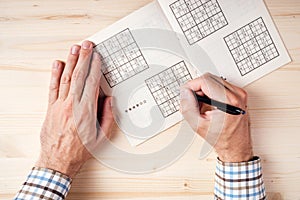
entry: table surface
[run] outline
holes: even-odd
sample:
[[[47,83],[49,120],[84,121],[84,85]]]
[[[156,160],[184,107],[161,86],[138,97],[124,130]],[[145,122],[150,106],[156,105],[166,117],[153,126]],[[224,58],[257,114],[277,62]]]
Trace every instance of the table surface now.
[[[0,104],[0,199],[11,199],[17,191],[37,158],[39,150],[39,132],[45,115],[51,62],[55,59],[65,59],[69,46],[91,35],[150,2],[152,0],[91,0],[81,1],[61,0],[57,1],[25,0],[0,0],[0,89],[1,93]],[[270,199],[300,199],[300,148],[299,144],[300,136],[300,38],[300,0],[266,0],[267,5],[293,61],[289,64],[268,75],[246,87],[249,94],[249,110],[251,118],[251,128],[255,153],[261,156],[266,187]],[[102,165],[91,159],[82,169],[74,181],[68,199],[212,199],[213,191],[213,183],[216,155],[212,152],[206,159],[198,160],[199,150],[203,140],[198,136],[186,153],[172,165],[153,173],[141,175],[134,175],[118,172]],[[138,152],[150,151],[167,142],[172,135],[180,125],[177,125],[133,151]],[[127,148],[126,141],[116,126],[113,131],[117,132],[116,142]]]

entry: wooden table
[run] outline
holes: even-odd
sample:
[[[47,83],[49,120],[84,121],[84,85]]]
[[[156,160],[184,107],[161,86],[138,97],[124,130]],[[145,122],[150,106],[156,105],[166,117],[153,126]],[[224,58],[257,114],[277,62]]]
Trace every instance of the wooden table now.
[[[0,0],[0,89],[1,93],[0,104],[0,199],[11,199],[17,191],[37,158],[39,150],[39,132],[45,115],[51,62],[55,59],[65,59],[69,46],[89,36],[146,4],[152,0],[89,0],[81,1],[61,0],[57,1],[25,0]],[[249,106],[251,117],[251,127],[255,153],[261,156],[263,164],[264,178],[269,195],[269,199],[300,199],[300,88],[300,0],[266,0],[267,5],[294,62],[287,65],[246,87],[249,94]],[[199,150],[202,141],[198,136],[186,154],[172,165],[160,171],[154,173],[142,175],[133,175],[117,172],[100,164],[94,160],[90,160],[83,168],[73,183],[68,199],[212,199],[213,189],[213,181],[216,155],[212,152],[205,160],[198,160]],[[179,126],[175,127],[158,136],[159,140],[166,142],[168,138]],[[154,149],[158,138],[144,145],[143,149]],[[122,134],[117,134],[122,142]]]

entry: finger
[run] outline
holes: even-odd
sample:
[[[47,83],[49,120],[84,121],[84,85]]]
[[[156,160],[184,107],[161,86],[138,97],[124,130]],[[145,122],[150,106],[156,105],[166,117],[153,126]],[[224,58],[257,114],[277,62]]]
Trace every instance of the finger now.
[[[212,79],[212,80],[226,88],[227,90],[234,91],[233,85],[232,85],[228,82],[220,77],[216,76],[212,74],[208,73],[208,75],[207,73],[208,77]]]
[[[73,72],[78,60],[80,48],[82,48],[78,45],[73,45],[68,56],[66,65],[63,72],[60,82],[59,93],[59,97],[61,100],[65,100],[67,98],[70,88],[71,79]]]
[[[204,74],[204,75],[196,79],[190,81],[185,84],[184,87],[188,88],[193,91],[197,93],[199,95],[203,94],[213,99],[226,102],[226,92],[227,92],[225,87],[217,83],[211,79],[210,74]]]
[[[188,88],[196,92],[196,94],[197,94],[201,96],[205,95],[215,100],[227,103],[234,106],[244,109],[246,109],[247,101],[247,93],[243,90],[239,88],[237,88],[237,89],[240,94],[237,94],[239,93],[231,91],[237,86],[230,86],[230,88],[228,88],[229,83],[225,86],[220,82],[218,81],[224,81],[219,78],[211,74],[208,73],[196,79],[190,81],[183,86],[184,87]],[[210,109],[204,109],[202,105],[201,109],[201,113],[204,118],[208,118],[210,117],[205,114]]]
[[[60,61],[57,60],[53,62],[52,70],[50,83],[49,90],[49,98],[48,100],[49,104],[53,104],[57,99],[58,98],[59,88],[61,76],[63,72],[64,67],[64,63]]]
[[[248,95],[246,91],[245,90],[234,85],[232,85],[233,89],[234,89],[233,93],[235,94],[236,98],[238,98],[240,102],[241,105],[244,106],[248,105],[247,104],[247,101]],[[242,108],[244,107],[240,107]]]
[[[113,114],[111,106],[112,97],[106,97],[104,101],[103,110],[101,118],[100,126],[101,128],[100,133],[102,137],[103,138],[104,136],[109,139],[111,135],[111,128],[114,121]],[[101,136],[99,139],[98,137],[98,142],[100,142],[101,138]]]
[[[189,124],[194,131],[198,133],[199,133],[203,138],[205,134],[204,130],[208,130],[207,129],[205,126],[207,119],[206,119],[200,114],[199,105],[195,98],[194,94],[193,93],[190,89],[182,87],[180,91],[180,110],[184,118]]]
[[[91,99],[95,100],[94,103],[97,101],[98,97],[97,95],[97,98],[94,98],[96,93],[98,93],[100,86],[101,68],[101,61],[100,56],[98,53],[94,52],[92,57],[90,70],[88,75],[86,81],[83,92],[83,96],[82,100],[92,101],[91,100]]]
[[[200,112],[202,116],[207,114],[208,111],[216,110],[215,109],[213,106],[203,103],[202,104],[200,107]]]
[[[85,83],[86,78],[89,71],[92,54],[93,43],[89,41],[84,41],[82,44],[79,57],[76,66],[72,75],[71,82],[71,87],[70,85],[71,94],[74,98],[75,100],[80,101]]]
[[[190,81],[186,83],[186,86],[192,90],[195,91],[204,91],[202,92],[210,93],[210,90],[209,85],[211,85],[215,84],[215,83],[211,81],[210,76],[212,74],[208,73],[205,73],[200,77]]]
[[[227,100],[228,100],[231,105],[237,106],[241,108],[244,108],[247,103],[247,92],[241,88],[230,83],[226,81],[221,78],[214,75],[210,74],[210,77],[217,82],[222,85],[229,91],[226,91]]]
[[[248,96],[247,95],[246,91],[241,88],[230,83],[220,77],[216,76],[212,74],[209,74],[210,77],[214,80],[221,85],[222,85],[228,90],[229,90],[233,93],[238,95],[239,96],[244,99]]]

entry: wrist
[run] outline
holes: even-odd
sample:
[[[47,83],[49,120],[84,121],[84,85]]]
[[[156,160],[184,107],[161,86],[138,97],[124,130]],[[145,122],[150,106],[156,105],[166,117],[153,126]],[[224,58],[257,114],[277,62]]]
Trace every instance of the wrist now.
[[[223,162],[235,163],[242,162],[247,162],[253,159],[254,155],[252,149],[247,151],[241,152],[233,151],[226,152],[228,151],[223,151],[220,153],[218,153],[218,158]]]
[[[37,161],[35,165],[35,167],[39,167],[44,168],[51,169],[67,176],[71,178],[73,178],[77,173],[80,170],[81,166],[80,164],[73,164],[69,162],[64,161],[59,159],[56,159],[52,157],[50,159],[46,157],[41,155]]]

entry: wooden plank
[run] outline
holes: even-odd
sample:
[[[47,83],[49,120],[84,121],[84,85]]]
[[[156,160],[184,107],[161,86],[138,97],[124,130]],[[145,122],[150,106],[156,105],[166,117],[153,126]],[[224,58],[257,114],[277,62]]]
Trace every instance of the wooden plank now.
[[[152,0],[94,0],[78,1],[62,0],[58,1],[24,0],[0,0],[0,89],[1,93],[0,106],[0,199],[11,199],[17,191],[37,158],[39,149],[39,131],[45,115],[47,103],[47,92],[50,74],[50,67],[53,59],[65,59],[69,46],[91,35],[150,2]],[[269,199],[299,199],[300,171],[300,149],[298,143],[300,136],[300,93],[299,89],[300,79],[300,1],[294,0],[265,0],[277,27],[294,62],[245,87],[249,94],[249,101],[248,105],[251,118],[251,127],[254,149],[257,155],[261,156],[263,163],[264,177],[269,195]],[[74,180],[71,192],[68,199],[177,199],[212,199],[214,169],[216,155],[212,152],[205,160],[197,160],[203,140],[197,136],[186,154],[173,164],[160,171],[143,175],[134,175],[117,172],[100,164],[94,160],[90,160],[82,169],[80,173]],[[139,148],[135,149],[130,148],[118,127],[113,128],[117,135],[112,142],[131,152],[150,152],[154,149],[171,141],[180,127],[180,123]],[[111,159],[118,159],[116,155]]]

